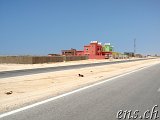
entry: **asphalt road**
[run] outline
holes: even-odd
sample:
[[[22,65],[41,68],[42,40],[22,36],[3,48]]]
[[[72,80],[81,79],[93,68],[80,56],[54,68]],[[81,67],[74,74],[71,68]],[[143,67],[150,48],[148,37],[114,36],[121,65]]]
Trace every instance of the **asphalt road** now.
[[[73,69],[77,69],[89,67],[99,66],[113,64],[117,64],[119,63],[130,62],[144,60],[148,60],[146,59],[139,59],[135,60],[127,60],[123,61],[109,62],[94,63],[74,65],[66,66],[53,67],[41,68],[32,69],[18,70],[8,71],[0,72],[0,78],[4,78],[13,77],[20,76],[29,75],[43,73],[58,71],[67,70]]]
[[[89,88],[61,98],[52,101],[20,112],[1,118],[3,120],[117,120],[116,117],[118,111],[121,110],[133,110],[131,111],[139,110],[139,116],[143,115],[146,110],[152,110],[153,106],[158,105],[155,109],[159,112],[158,116],[160,116],[160,64],[138,71],[112,80],[96,86]],[[148,113],[146,117],[151,116]],[[160,118],[156,119],[159,120]]]

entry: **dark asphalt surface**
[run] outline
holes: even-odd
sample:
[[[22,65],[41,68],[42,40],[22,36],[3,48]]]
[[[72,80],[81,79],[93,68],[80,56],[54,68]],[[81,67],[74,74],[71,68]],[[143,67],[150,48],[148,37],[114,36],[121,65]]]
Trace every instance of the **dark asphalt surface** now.
[[[148,60],[146,59],[139,59],[135,60],[128,60],[124,61],[108,62],[103,62],[99,63],[85,64],[74,65],[66,66],[52,67],[42,68],[30,69],[20,70],[8,71],[0,72],[0,78],[4,78],[13,77],[20,76],[29,75],[43,73],[58,71],[67,70],[73,69],[77,69],[89,67],[100,66],[104,65],[115,64],[127,62],[130,62],[144,60]]]
[[[141,111],[137,114],[140,116],[147,110],[151,111],[154,105],[158,105],[159,106],[155,109],[159,111],[159,117],[160,115],[160,93],[158,90],[160,87],[160,64],[138,71],[124,76],[104,83],[78,92],[50,102],[40,105],[36,107],[25,110],[6,117],[2,118],[2,120],[117,120],[116,115],[119,110],[130,110],[134,111],[137,110]]]

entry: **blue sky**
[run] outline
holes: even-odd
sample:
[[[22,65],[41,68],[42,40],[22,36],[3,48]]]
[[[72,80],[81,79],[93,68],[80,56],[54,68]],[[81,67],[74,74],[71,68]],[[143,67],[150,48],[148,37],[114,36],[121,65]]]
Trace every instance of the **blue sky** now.
[[[137,49],[137,53],[148,54],[153,54],[157,53],[160,54],[160,0],[0,0],[0,55],[46,55],[49,53],[60,53],[60,50],[74,48],[79,49],[83,49],[84,45],[89,43],[90,41],[97,40],[103,43],[110,42],[114,46],[116,51],[120,52],[129,51],[133,51],[133,41],[136,37]]]

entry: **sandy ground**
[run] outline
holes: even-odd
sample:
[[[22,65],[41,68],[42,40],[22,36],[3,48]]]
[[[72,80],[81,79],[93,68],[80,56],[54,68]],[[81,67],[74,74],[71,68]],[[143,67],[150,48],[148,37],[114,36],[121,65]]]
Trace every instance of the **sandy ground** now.
[[[7,78],[0,79],[0,112],[10,111],[10,110],[30,104],[35,102],[41,100],[54,96],[58,95],[71,90],[76,89],[80,87],[100,81],[106,78],[112,77],[116,75],[122,74],[139,68],[154,64],[160,63],[160,59],[151,59],[149,60],[132,62],[128,63],[123,63],[112,65],[108,65],[96,67],[91,67],[73,70],[67,70],[54,72],[38,74],[36,75],[30,75],[17,77]],[[5,94],[8,91],[13,91],[13,93],[9,95]],[[79,73],[84,75],[84,77],[78,77]]]
[[[74,61],[62,62],[52,63],[36,64],[0,64],[0,72],[3,71],[19,70],[26,69],[42,68],[49,67],[64,66],[72,65],[83,64],[93,63],[106,62],[111,62],[115,61],[128,60],[126,59],[108,59],[98,60],[94,59],[90,59],[88,60]],[[131,59],[135,59],[135,58],[129,58]],[[136,60],[137,59],[139,58],[136,58]]]

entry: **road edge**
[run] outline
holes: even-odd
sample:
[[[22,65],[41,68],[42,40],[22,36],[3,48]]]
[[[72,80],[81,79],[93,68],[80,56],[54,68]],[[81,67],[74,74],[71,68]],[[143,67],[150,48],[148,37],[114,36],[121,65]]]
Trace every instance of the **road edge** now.
[[[99,82],[94,83],[90,85],[85,86],[69,92],[65,93],[62,94],[48,99],[35,103],[31,104],[32,105],[25,106],[21,108],[13,110],[12,111],[0,114],[0,119],[13,114],[29,109],[43,104],[47,103],[51,101],[53,101],[66,96],[82,91],[93,87],[96,86],[100,85],[102,84],[113,80],[119,78],[130,74],[133,73],[140,71],[144,69],[146,69],[155,65],[159,64],[160,63],[155,63],[151,65],[150,65],[140,68],[136,69],[132,71],[130,71],[126,73],[111,77],[112,78],[105,79]]]

